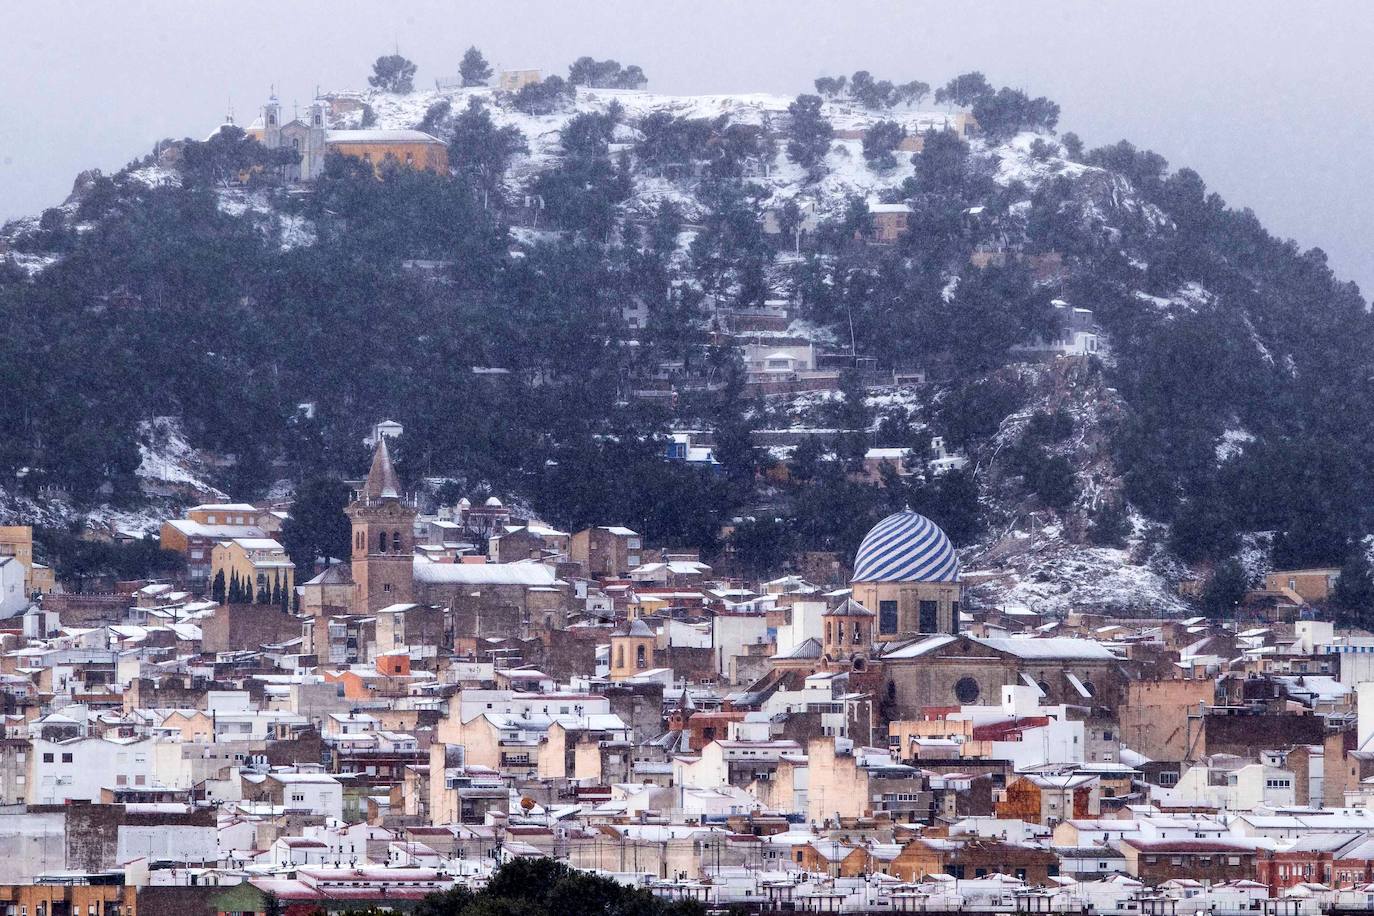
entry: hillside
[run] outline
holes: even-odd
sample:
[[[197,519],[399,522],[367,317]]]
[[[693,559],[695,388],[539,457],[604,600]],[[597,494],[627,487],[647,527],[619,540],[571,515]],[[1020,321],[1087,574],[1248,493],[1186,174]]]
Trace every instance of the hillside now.
[[[1370,319],[1357,290],[1332,278],[1320,253],[1269,237],[1251,213],[1231,210],[1188,171],[1126,143],[1087,152],[1072,134],[1056,135],[1057,107],[983,86],[954,94],[965,105],[868,107],[839,95],[807,104],[775,95],[663,96],[639,90],[582,89],[534,101],[485,88],[403,93],[330,93],[331,128],[403,131],[418,128],[447,141],[452,176],[384,168],[381,181],[336,156],[318,181],[289,185],[256,164],[262,148],[222,132],[207,142],[171,143],[111,177],[86,173],[62,208],[3,227],[0,308],[15,331],[1,346],[13,393],[0,412],[14,434],[0,449],[0,513],[58,519],[135,513],[147,523],[214,487],[240,499],[320,476],[357,473],[364,430],[382,415],[405,423],[402,469],[411,478],[449,478],[459,490],[489,490],[524,500],[555,524],[626,522],[657,541],[703,547],[743,573],[775,573],[800,550],[836,550],[846,557],[875,517],[896,505],[926,511],[952,533],[983,601],[1057,612],[1073,605],[1166,613],[1184,610],[1172,584],[1190,565],[1208,569],[1249,545],[1272,545],[1273,563],[1340,565],[1370,528],[1374,467],[1360,432],[1370,400]],[[757,346],[805,342],[832,367],[847,365],[822,391],[767,393],[742,361]],[[1087,309],[1103,349],[1067,360],[1024,348],[1057,337],[1073,308]],[[718,474],[662,459],[664,436],[695,430],[720,461]],[[861,472],[867,448],[907,449],[906,474]],[[939,436],[964,469],[938,473],[923,458]],[[746,333],[734,327],[743,317],[783,308],[784,320]],[[1244,554],[1252,573],[1271,561],[1269,548]]]

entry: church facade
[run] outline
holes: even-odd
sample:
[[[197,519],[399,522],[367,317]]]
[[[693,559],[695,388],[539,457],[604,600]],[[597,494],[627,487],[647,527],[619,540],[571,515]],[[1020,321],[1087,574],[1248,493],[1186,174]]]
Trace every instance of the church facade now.
[[[447,146],[442,140],[419,130],[332,129],[328,126],[327,103],[318,99],[309,106],[304,120],[296,116],[283,124],[281,104],[274,95],[264,106],[260,116],[245,132],[270,149],[291,148],[301,157],[298,164],[286,167],[285,178],[289,181],[311,181],[322,175],[327,157],[331,152],[364,160],[376,170],[389,160],[398,165],[446,174],[448,170]]]

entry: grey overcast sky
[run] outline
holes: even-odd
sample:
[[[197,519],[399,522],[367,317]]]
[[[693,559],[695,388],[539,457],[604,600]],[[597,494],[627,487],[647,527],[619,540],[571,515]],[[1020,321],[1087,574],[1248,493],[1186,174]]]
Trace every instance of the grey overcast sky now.
[[[980,68],[993,81],[1049,96],[1062,106],[1060,129],[1076,131],[1091,145],[1127,138],[1194,169],[1233,206],[1251,206],[1273,233],[1326,250],[1337,273],[1374,291],[1374,256],[1366,242],[1374,223],[1374,187],[1368,179],[1374,136],[1369,59],[1374,42],[1374,5],[1364,2],[1293,3],[1288,0],[1022,0],[951,2],[880,0],[597,0],[548,0],[360,2],[356,0],[4,0],[0,44],[0,220],[59,204],[82,168],[117,169],[163,137],[202,136],[221,120],[230,101],[241,119],[251,116],[274,83],[285,103],[308,101],[315,88],[363,87],[372,59],[396,46],[418,64],[420,84],[454,73],[463,49],[476,43],[495,65],[561,72],[582,53],[640,64],[660,92],[808,91],[814,76],[868,69],[881,78],[938,83],[959,72]]]

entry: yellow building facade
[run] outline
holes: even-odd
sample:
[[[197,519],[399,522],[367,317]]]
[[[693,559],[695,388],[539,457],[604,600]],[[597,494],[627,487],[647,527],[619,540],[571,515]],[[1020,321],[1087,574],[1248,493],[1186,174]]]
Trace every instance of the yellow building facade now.
[[[265,588],[270,595],[279,588],[289,594],[294,587],[294,565],[279,542],[269,538],[236,538],[215,544],[211,557],[211,582],[217,581],[221,572],[226,586],[235,579],[240,583],[251,587],[254,595]]]

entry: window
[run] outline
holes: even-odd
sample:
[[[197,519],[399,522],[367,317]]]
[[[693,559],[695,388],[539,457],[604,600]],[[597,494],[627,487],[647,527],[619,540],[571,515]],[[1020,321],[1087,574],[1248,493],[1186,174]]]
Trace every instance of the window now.
[[[954,687],[954,693],[957,700],[962,704],[968,705],[974,703],[979,697],[981,690],[977,680],[969,676],[965,676],[957,681]]]
[[[53,753],[44,753],[42,757],[44,763],[53,763],[55,758]]]
[[[72,753],[68,752],[61,753],[61,762],[64,763],[69,764],[73,762],[73,757]]]
[[[647,668],[647,658],[646,647],[641,644],[636,648],[636,668],[643,669]]]
[[[938,605],[936,601],[922,600],[919,603],[919,625],[918,632],[925,634],[933,634],[937,632],[938,620]]]
[[[879,634],[894,634],[898,632],[898,602],[894,600],[879,601]]]
[[[393,531],[392,538],[392,552],[401,552],[401,535],[399,531]]]
[[[384,531],[379,533],[378,543],[379,545],[379,552],[385,553],[387,548],[387,535]]]

